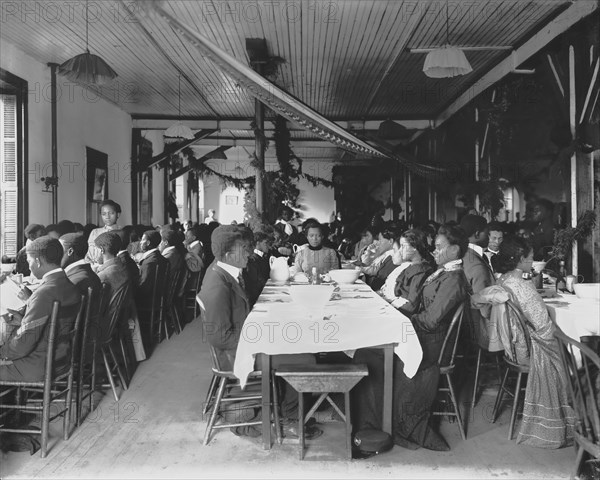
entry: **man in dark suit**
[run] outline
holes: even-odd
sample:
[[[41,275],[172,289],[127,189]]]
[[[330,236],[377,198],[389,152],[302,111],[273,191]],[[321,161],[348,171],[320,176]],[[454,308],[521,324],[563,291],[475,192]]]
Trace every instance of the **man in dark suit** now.
[[[482,290],[494,284],[494,279],[493,272],[489,264],[484,257],[483,251],[488,242],[487,223],[485,217],[469,214],[462,218],[460,225],[468,237],[469,243],[467,251],[463,258],[463,267],[464,273],[471,287],[473,293],[478,293]],[[469,322],[470,331],[473,339],[480,346],[486,349],[489,347],[490,337],[488,333],[488,322],[491,312],[491,306],[488,305],[482,309],[470,308],[466,318]]]
[[[160,233],[161,237],[161,242],[159,245],[159,249],[162,255],[169,263],[168,285],[170,286],[176,275],[178,275],[177,285],[175,287],[175,295],[180,297],[182,284],[185,283],[187,271],[186,272],[184,257],[181,252],[183,246],[180,240],[179,232],[169,229],[162,228]]]
[[[255,245],[253,253],[249,256],[247,265],[243,272],[245,287],[250,303],[251,307],[255,304],[270,275],[269,250],[270,252],[273,242],[273,237],[270,233],[262,231],[254,232],[254,239]]]
[[[94,241],[95,245],[100,249],[103,262],[99,267],[97,273],[101,281],[109,286],[109,299],[126,284],[130,281],[130,275],[126,266],[117,256],[122,246],[121,240],[118,234],[113,231],[108,231],[99,235]]]
[[[250,305],[243,286],[242,270],[246,267],[252,248],[251,232],[247,228],[230,225],[224,225],[217,228],[211,236],[211,248],[216,260],[208,270],[197,298],[202,308],[203,336],[214,349],[220,363],[220,367],[226,370],[232,370],[243,324],[250,310]],[[294,435],[298,412],[298,394],[286,381],[280,402],[286,435]],[[301,355],[277,355],[272,357],[273,368],[285,363],[290,364],[307,364],[316,363],[314,355]],[[259,435],[259,429],[252,427],[240,427],[234,431],[239,435]],[[319,429],[306,427],[307,438],[318,436],[322,433]]]
[[[138,266],[129,253],[127,249],[129,241],[127,237],[127,232],[124,230],[117,230],[113,232],[118,234],[120,238],[121,242],[121,246],[119,251],[115,257],[126,267],[129,277],[133,287],[137,287],[139,283],[139,279],[140,273]]]
[[[152,338],[149,309],[152,308],[152,304],[157,305],[159,299],[153,297],[153,293],[155,277],[155,269],[158,268],[162,271],[168,272],[169,262],[160,253],[158,248],[161,241],[161,237],[159,232],[155,230],[147,230],[142,236],[140,243],[140,247],[143,253],[140,263],[140,278],[138,287],[135,296],[136,303],[144,346],[148,352],[151,350]],[[162,282],[165,289],[167,287],[166,276],[159,278],[159,282]]]
[[[93,288],[95,292],[101,291],[101,283],[96,273],[92,269],[91,265],[84,260],[88,249],[88,245],[83,233],[68,233],[61,236],[59,240],[63,248],[64,253],[61,262],[61,266],[64,270],[68,278],[78,289],[82,295],[87,295],[89,286]]]
[[[29,268],[34,276],[42,280],[41,284],[28,298],[24,316],[14,311],[10,311],[20,322],[20,327],[12,333],[5,343],[0,348],[0,381],[39,381],[43,379],[48,342],[48,336],[44,334],[52,310],[53,302],[58,301],[64,306],[78,305],[82,298],[78,290],[69,280],[60,266],[63,255],[63,248],[58,240],[44,235],[30,243],[26,249]],[[72,328],[75,319],[74,317],[59,319],[58,332]],[[65,357],[69,355],[68,348],[60,343],[57,347],[57,356]],[[23,298],[29,296],[29,291],[22,289]]]

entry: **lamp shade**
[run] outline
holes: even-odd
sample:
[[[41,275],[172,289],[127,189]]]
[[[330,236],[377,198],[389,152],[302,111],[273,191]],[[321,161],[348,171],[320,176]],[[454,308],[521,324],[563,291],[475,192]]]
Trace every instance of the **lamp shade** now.
[[[459,48],[446,45],[444,47],[435,49],[429,52],[426,57],[423,68],[423,72],[429,77],[434,78],[447,78],[466,74],[471,72],[472,68],[469,63],[463,51]]]
[[[66,77],[71,81],[79,83],[89,84],[104,85],[110,83],[113,79],[117,77],[117,73],[100,57],[87,51],[84,53],[76,56],[66,61],[60,65],[58,70],[60,74]]]
[[[168,138],[179,139],[183,139],[190,140],[194,139],[194,135],[190,128],[178,121],[178,122],[172,125],[164,132],[163,136]]]

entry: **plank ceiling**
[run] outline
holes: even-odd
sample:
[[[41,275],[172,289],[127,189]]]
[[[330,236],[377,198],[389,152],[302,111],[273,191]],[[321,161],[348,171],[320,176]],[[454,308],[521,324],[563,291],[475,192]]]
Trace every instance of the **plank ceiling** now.
[[[245,38],[265,38],[270,55],[282,57],[286,62],[278,66],[275,81],[280,87],[331,120],[432,119],[491,68],[508,55],[508,51],[489,50],[466,53],[474,71],[470,74],[452,79],[429,79],[421,71],[425,55],[410,53],[409,48],[438,46],[446,43],[446,1],[357,0],[317,1],[313,0],[275,1],[184,1],[162,1],[163,8],[192,27],[244,64],[250,63],[245,46]],[[100,94],[136,118],[178,118],[178,74],[182,74],[181,99],[181,117],[198,119],[250,119],[254,113],[254,100],[191,45],[180,37],[161,19],[145,15],[142,2],[89,1],[89,49],[108,62],[119,75],[111,87],[98,89]],[[572,3],[565,0],[449,0],[449,43],[464,46],[519,46]],[[85,3],[80,1],[67,2],[12,1],[8,12],[4,6],[0,41],[6,40],[39,61],[61,63],[85,50]],[[232,132],[231,137],[244,138],[251,132]]]

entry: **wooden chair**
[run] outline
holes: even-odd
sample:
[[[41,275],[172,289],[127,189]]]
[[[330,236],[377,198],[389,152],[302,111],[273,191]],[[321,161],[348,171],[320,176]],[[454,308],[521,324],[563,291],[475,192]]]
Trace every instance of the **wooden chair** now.
[[[346,442],[347,460],[352,459],[352,427],[350,415],[350,391],[363,377],[368,376],[368,369],[366,365],[346,364],[316,364],[314,365],[283,365],[275,371],[275,376],[285,379],[299,394],[298,416],[299,420],[298,431],[299,439],[299,458],[303,461],[305,449],[304,426],[325,399],[329,402],[344,421],[346,426]],[[303,393],[320,393],[319,397],[305,416]],[[344,412],[341,411],[329,395],[338,392],[344,394],[345,404]]]
[[[251,392],[246,393],[240,389],[240,383],[231,370],[224,369],[214,348],[210,346],[211,359],[213,364],[212,371],[218,385],[216,395],[209,410],[210,415],[205,434],[203,444],[207,445],[210,441],[213,430],[218,429],[248,426],[261,426],[263,420],[226,422],[224,418],[222,422],[217,424],[218,415],[240,410],[235,408],[230,409],[222,409],[223,403],[240,402],[253,402],[244,404],[244,409],[251,408],[262,409],[261,372],[257,371],[250,373],[245,389],[255,390],[255,394]],[[273,395],[273,406],[272,411],[278,442],[281,443],[280,423],[279,418],[277,389],[272,381]]]
[[[175,300],[177,292],[180,287],[180,281],[184,272],[181,270],[170,274],[167,283],[166,293],[164,297],[163,307],[164,309],[163,316],[163,320],[160,324],[159,339],[165,338],[169,339],[169,327],[174,329],[175,333],[179,334],[182,330],[180,319]]]
[[[473,418],[475,406],[477,402],[477,396],[480,385],[480,377],[481,369],[496,369],[498,376],[498,383],[493,384],[493,386],[500,386],[502,382],[500,355],[500,351],[490,351],[478,345],[477,347],[477,354],[475,362],[475,373],[470,410],[470,418]],[[483,361],[483,357],[491,357],[493,361]],[[492,384],[488,385],[492,387]]]
[[[571,406],[575,413],[575,424],[573,432],[577,452],[574,469],[571,478],[577,478],[581,468],[584,453],[586,452],[595,459],[600,459],[600,416],[599,412],[600,386],[598,378],[600,374],[600,357],[591,349],[566,335],[557,327],[554,334],[559,344],[562,363],[569,379],[568,386],[568,393]],[[581,361],[581,366],[577,365],[579,357]]]
[[[63,440],[68,440],[70,432],[75,371],[79,349],[80,329],[84,315],[86,299],[82,296],[81,301],[76,304],[61,306],[59,301],[54,302],[47,326],[43,334],[48,336],[48,345],[45,362],[44,377],[42,381],[32,382],[26,381],[18,382],[8,381],[0,382],[1,396],[0,411],[3,411],[0,418],[4,418],[11,412],[42,412],[41,425],[38,429],[31,426],[20,428],[0,425],[0,432],[16,432],[41,435],[41,458],[46,457],[48,449],[49,427],[50,422],[59,416],[63,416]],[[4,403],[13,391],[16,395],[16,403]],[[54,406],[59,406],[55,411],[50,409]]]
[[[101,336],[99,340],[100,350],[102,356],[106,374],[116,402],[120,400],[117,391],[115,381],[113,376],[116,372],[118,376],[123,390],[127,390],[128,386],[128,382],[120,365],[114,350],[113,346],[118,338],[118,327],[119,321],[123,321],[123,313],[129,300],[130,290],[130,284],[126,283],[115,293],[110,301],[108,312],[109,316],[106,329],[101,332]]]
[[[450,397],[450,401],[454,411],[442,410],[433,410],[432,414],[438,416],[447,416],[456,417],[457,422],[462,439],[466,441],[466,436],[465,429],[454,385],[452,379],[456,364],[455,362],[457,347],[460,335],[465,309],[465,304],[461,303],[456,309],[443,342],[438,361],[441,377],[438,389],[438,393],[443,393]]]
[[[531,352],[531,342],[528,330],[528,322],[525,316],[519,307],[509,299],[505,304],[506,312],[504,319],[507,323],[505,330],[507,334],[506,345],[509,345],[510,355],[505,351],[504,361],[506,368],[504,374],[503,380],[496,399],[492,415],[492,423],[496,422],[504,393],[514,397],[509,427],[508,440],[512,439],[521,392],[526,389],[526,381],[523,386],[523,381],[529,372],[529,364],[519,363],[513,333],[513,326],[525,339],[526,355],[529,359]],[[510,373],[516,373],[517,377],[514,391],[511,391],[507,386],[508,377]]]
[[[84,401],[88,400],[88,413],[93,410],[93,396],[96,389],[97,350],[99,335],[99,323],[107,314],[108,305],[109,301],[108,284],[102,283],[102,291],[96,292],[90,287],[88,290],[88,294],[85,313],[85,319],[83,325],[80,346],[80,352],[77,371],[76,408],[76,423],[78,427],[84,419],[83,410]],[[92,310],[97,307],[97,311]]]
[[[196,295],[200,290],[204,274],[204,269],[197,272],[192,272],[187,282],[188,289],[187,287],[182,297],[182,310],[184,314],[191,310],[194,318],[195,318],[199,315],[200,311],[198,304],[196,301]]]
[[[162,326],[164,322],[164,308],[166,292],[168,269],[168,262],[165,266],[154,265],[149,275],[153,278],[151,297],[137,302],[137,308],[144,347],[147,355],[149,358],[157,343],[161,341]]]

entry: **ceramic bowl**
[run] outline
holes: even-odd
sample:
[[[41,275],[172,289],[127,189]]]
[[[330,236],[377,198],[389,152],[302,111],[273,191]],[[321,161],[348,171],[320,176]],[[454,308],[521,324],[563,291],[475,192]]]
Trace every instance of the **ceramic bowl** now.
[[[358,278],[360,274],[360,270],[352,269],[354,270],[346,269],[336,269],[331,271],[330,269],[329,274],[332,280],[339,284],[351,284],[355,282]]]
[[[577,283],[573,285],[575,293],[578,298],[585,299],[591,299],[600,300],[600,283]]]
[[[545,267],[547,262],[541,261],[534,261],[533,263],[532,261],[532,266],[533,270],[537,273],[541,273],[542,271]]]

